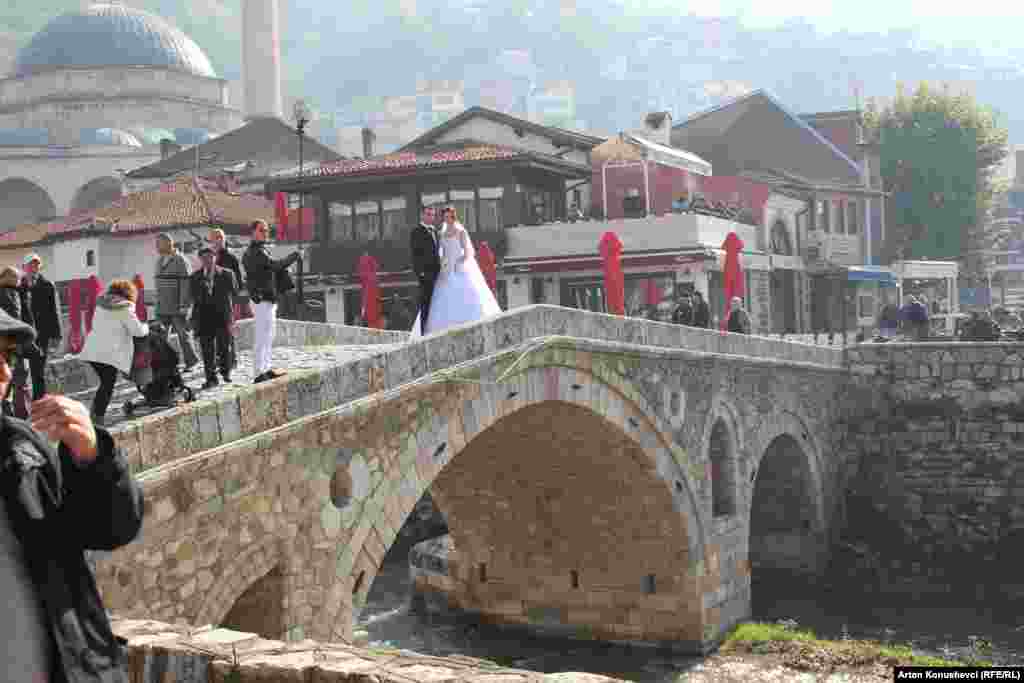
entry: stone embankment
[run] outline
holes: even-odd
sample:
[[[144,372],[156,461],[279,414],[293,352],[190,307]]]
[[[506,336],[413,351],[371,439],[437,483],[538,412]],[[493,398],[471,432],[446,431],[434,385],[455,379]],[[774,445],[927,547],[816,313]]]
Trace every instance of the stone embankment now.
[[[389,648],[362,648],[342,643],[321,643],[306,641],[288,643],[263,639],[254,634],[209,627],[193,628],[146,620],[124,620],[114,618],[114,632],[128,641],[130,678],[135,683],[251,683],[272,681],[276,683],[408,683],[416,681],[482,683],[615,683],[618,679],[583,673],[544,674],[501,667],[488,661],[462,656],[435,657]]]
[[[846,350],[849,367],[863,377],[873,377],[888,409],[851,427],[850,434],[864,455],[849,495],[846,560],[887,572],[920,576],[940,584],[962,578],[981,584],[978,571],[1010,568],[1024,534],[1024,344],[1012,343],[863,344]],[[1023,578],[990,576],[1004,595],[1024,595]]]

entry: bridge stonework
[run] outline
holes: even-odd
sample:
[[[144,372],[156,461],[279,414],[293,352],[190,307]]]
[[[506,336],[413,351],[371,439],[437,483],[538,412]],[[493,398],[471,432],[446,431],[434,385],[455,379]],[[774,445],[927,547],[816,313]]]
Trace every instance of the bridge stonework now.
[[[557,627],[576,637],[659,642],[682,650],[705,651],[750,610],[750,564],[818,569],[842,514],[841,494],[855,457],[841,446],[849,416],[870,406],[872,389],[843,368],[840,353],[824,349],[545,307],[533,307],[354,362],[351,380],[363,387],[363,396],[293,420],[269,409],[265,431],[151,468],[139,475],[147,494],[147,516],[140,540],[100,561],[97,575],[110,608],[120,616],[217,625],[291,639],[347,640],[381,562],[409,513],[428,488],[447,518],[454,548],[445,574],[421,579],[457,606],[499,623]],[[253,391],[277,392],[283,381],[255,387]]]

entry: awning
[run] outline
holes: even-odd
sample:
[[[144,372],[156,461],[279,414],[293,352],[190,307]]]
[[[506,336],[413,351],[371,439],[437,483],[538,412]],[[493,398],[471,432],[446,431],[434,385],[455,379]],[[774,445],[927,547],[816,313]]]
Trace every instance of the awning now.
[[[896,285],[896,278],[890,270],[879,266],[849,266],[847,269],[847,277],[848,281],[864,282],[873,282]]]

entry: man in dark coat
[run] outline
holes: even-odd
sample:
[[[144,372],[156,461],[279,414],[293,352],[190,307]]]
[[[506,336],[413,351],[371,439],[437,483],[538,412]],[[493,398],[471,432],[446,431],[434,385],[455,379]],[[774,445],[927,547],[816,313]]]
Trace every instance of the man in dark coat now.
[[[45,374],[48,355],[54,347],[58,345],[62,339],[61,320],[57,295],[55,285],[41,274],[42,260],[37,254],[30,254],[24,260],[24,285],[29,295],[29,301],[33,322],[37,335],[37,347],[40,352],[31,354],[29,360],[32,382],[32,396],[35,401],[41,398],[46,391]]]
[[[710,325],[710,309],[701,292],[698,290],[693,292],[692,307],[693,307],[692,318],[692,326],[707,329]]]
[[[198,252],[203,266],[190,275],[190,285],[193,304],[192,327],[199,339],[206,377],[204,389],[216,387],[219,383],[217,375],[218,368],[225,382],[230,382],[231,362],[230,344],[234,297],[238,289],[235,276],[231,271],[215,265],[216,254],[210,246],[204,246]]]
[[[272,259],[268,245],[269,227],[265,221],[259,220],[252,224],[252,241],[243,256],[243,266],[246,272],[246,287],[253,305],[254,319],[253,324],[254,346],[253,351],[254,383],[273,380],[287,373],[271,368],[273,339],[276,328],[277,303],[281,294],[295,285],[286,269],[302,257],[297,251],[282,259]]]
[[[432,206],[423,207],[420,223],[411,232],[411,257],[413,269],[419,283],[419,306],[420,334],[425,333],[425,328],[428,316],[433,292],[441,267],[435,224],[435,210]]]
[[[68,397],[50,394],[32,404],[32,425],[10,417],[0,418],[0,567],[0,588],[5,600],[0,668],[6,681],[128,683],[126,648],[113,632],[84,550],[111,551],[132,541],[140,531],[143,517],[143,494],[108,431],[93,425],[87,407]],[[9,361],[36,336],[32,327],[0,312],[0,394],[5,392],[12,377]],[[56,453],[48,442],[59,443]]]
[[[232,272],[235,276],[239,291],[236,295],[234,304],[239,304],[240,290],[245,286],[238,258],[228,251],[226,247],[226,235],[222,229],[211,229],[208,235],[208,241],[216,254],[215,264]],[[234,328],[230,338],[230,356],[232,370],[237,366],[237,354],[235,342]]]

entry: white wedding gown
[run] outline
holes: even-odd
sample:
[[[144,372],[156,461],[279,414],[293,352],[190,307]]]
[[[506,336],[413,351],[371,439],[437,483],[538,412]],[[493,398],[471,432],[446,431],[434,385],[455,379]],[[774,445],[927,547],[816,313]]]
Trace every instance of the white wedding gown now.
[[[442,262],[442,269],[436,282],[427,319],[425,333],[430,334],[450,327],[480,320],[501,313],[501,308],[482,273],[476,260],[471,238],[467,238],[469,249],[465,263],[459,263],[465,253],[458,237],[442,232],[439,242],[439,251]],[[420,319],[418,315],[411,331],[411,339],[421,337]]]

